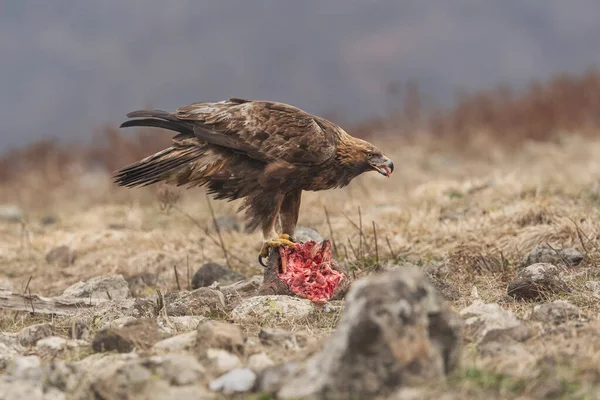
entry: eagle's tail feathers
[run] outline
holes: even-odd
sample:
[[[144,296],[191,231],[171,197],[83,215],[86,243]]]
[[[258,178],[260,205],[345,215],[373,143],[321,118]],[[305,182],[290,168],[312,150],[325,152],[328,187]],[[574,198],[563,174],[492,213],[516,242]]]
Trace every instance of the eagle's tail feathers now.
[[[193,135],[193,128],[189,124],[177,118],[172,114],[168,112],[160,110],[137,110],[127,114],[127,118],[140,118],[138,119],[132,119],[124,122],[119,126],[122,128],[139,126],[160,128]]]
[[[131,187],[140,186],[147,186],[162,181],[166,181],[176,176],[181,170],[205,155],[203,149],[196,147],[188,147],[184,148],[172,146],[168,148],[142,160],[132,164],[116,172],[114,176],[115,183],[121,186]]]

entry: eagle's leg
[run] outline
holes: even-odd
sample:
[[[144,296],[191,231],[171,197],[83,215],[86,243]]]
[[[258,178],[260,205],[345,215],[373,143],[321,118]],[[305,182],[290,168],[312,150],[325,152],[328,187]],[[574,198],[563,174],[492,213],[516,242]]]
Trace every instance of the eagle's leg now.
[[[285,194],[280,210],[281,230],[281,234],[287,234],[292,237],[294,236],[299,214],[302,190],[300,189],[296,189]]]
[[[277,248],[287,246],[294,250],[295,246],[294,240],[292,237],[295,231],[298,218],[301,198],[301,190],[297,189],[286,193],[283,198],[278,215],[268,224],[263,225],[263,234],[265,238],[265,242],[259,255],[264,258],[268,255],[269,248]],[[274,228],[279,217],[281,224],[281,233],[278,237]]]

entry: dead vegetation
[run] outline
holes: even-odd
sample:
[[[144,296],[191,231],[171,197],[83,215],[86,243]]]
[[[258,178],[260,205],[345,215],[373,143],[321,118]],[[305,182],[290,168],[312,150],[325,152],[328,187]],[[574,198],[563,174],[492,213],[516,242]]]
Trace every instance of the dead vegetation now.
[[[481,357],[467,345],[461,367],[444,386],[431,388],[427,396],[449,393],[461,398],[540,398],[542,387],[554,385],[556,398],[589,398],[588,393],[600,387],[596,317],[600,312],[600,294],[592,290],[589,282],[600,280],[599,272],[600,142],[600,72],[591,70],[580,76],[559,75],[542,84],[534,83],[520,95],[503,88],[462,97],[453,110],[429,114],[419,108],[418,92],[412,89],[411,102],[401,114],[356,129],[385,145],[398,167],[390,180],[367,173],[344,190],[304,194],[299,225],[313,227],[332,242],[337,257],[358,277],[406,263],[422,266],[454,295],[448,299],[457,311],[477,300],[498,304],[524,319],[536,304],[565,298],[593,321],[583,328],[572,327],[541,334],[527,342],[526,350],[536,358],[529,375],[522,369],[505,368],[503,356]],[[188,288],[191,274],[205,262],[219,262],[247,276],[263,274],[256,260],[261,235],[213,228],[215,217],[235,215],[237,203],[208,202],[202,189],[184,191],[154,187],[137,190],[118,189],[110,182],[110,172],[169,144],[170,134],[145,130],[132,134],[108,128],[89,143],[70,146],[55,142],[40,142],[0,158],[0,204],[15,204],[21,211],[20,223],[0,221],[0,278],[10,281],[18,294],[25,290],[45,296],[56,296],[71,284],[100,275],[121,274],[128,278],[150,275],[149,283],[137,292],[152,295]],[[547,244],[557,250],[574,247],[586,256],[577,267],[560,267],[563,278],[572,290],[568,293],[550,293],[540,302],[519,301],[507,295],[507,285],[523,267],[524,256],[536,246]],[[53,323],[58,333],[67,335],[72,322],[67,318],[0,310],[0,331],[13,332],[42,321]],[[283,328],[321,338],[333,332],[342,312],[318,313],[304,320],[291,322]],[[48,265],[45,254],[60,246],[67,246],[78,254],[72,264]],[[246,332],[257,333],[267,322],[259,321],[243,326]]]

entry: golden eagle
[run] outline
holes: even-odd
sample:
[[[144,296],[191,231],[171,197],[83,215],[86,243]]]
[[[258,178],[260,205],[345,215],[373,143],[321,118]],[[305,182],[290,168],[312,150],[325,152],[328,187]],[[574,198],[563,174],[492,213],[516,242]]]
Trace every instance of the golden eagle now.
[[[371,143],[351,136],[336,124],[287,104],[267,101],[255,101],[233,98],[226,101],[195,103],[178,109],[173,113],[157,110],[141,110],[128,113],[127,118],[134,118],[123,123],[121,127],[144,126],[161,128],[178,132],[171,147],[124,168],[115,174],[116,184],[129,187],[148,185],[162,181],[173,185],[203,186],[217,199],[244,199],[239,211],[245,210],[247,219],[246,229],[250,232],[258,228],[262,229],[265,241],[261,254],[262,258],[267,255],[269,247],[294,246],[293,238],[298,218],[302,191],[319,191],[348,185],[352,179],[366,171],[373,170],[389,177],[394,167],[392,161]],[[278,221],[281,227],[280,236],[274,231]]]

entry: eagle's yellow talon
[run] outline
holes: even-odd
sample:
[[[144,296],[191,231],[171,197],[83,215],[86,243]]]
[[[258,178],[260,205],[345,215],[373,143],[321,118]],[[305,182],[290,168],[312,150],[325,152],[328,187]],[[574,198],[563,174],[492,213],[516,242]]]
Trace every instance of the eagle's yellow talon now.
[[[269,250],[271,248],[278,248],[282,247],[287,246],[291,249],[295,249],[295,243],[293,242],[288,234],[281,234],[278,238],[269,240],[264,243],[262,247],[260,252],[260,256],[264,258],[268,256]]]

